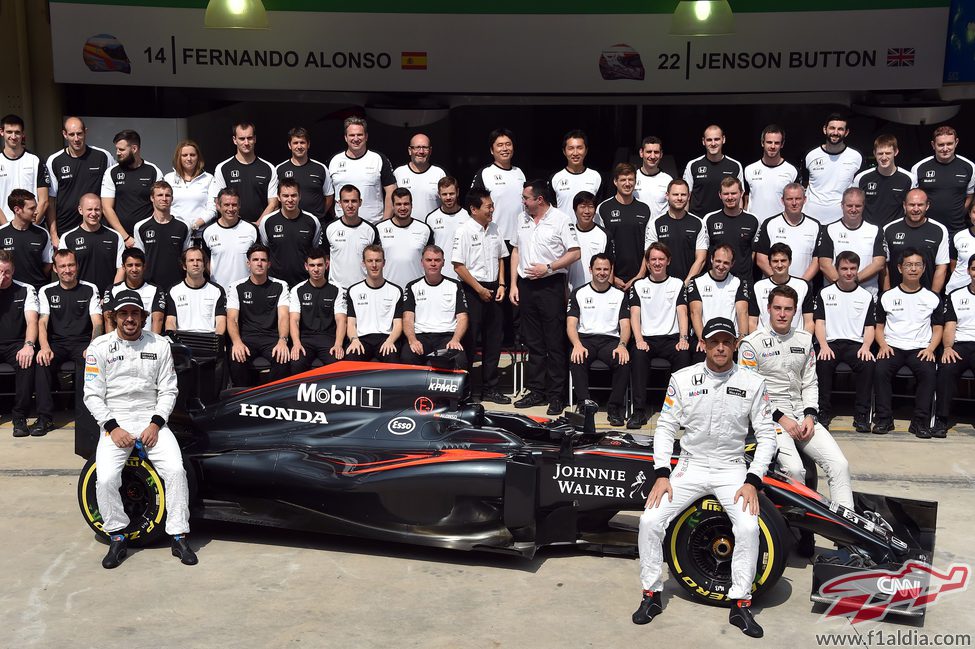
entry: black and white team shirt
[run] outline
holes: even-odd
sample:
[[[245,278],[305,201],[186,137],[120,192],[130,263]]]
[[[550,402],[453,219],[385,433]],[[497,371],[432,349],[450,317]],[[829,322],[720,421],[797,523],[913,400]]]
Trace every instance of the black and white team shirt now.
[[[659,336],[679,335],[678,307],[687,305],[683,280],[669,275],[666,279],[658,282],[649,277],[638,280],[631,286],[628,297],[628,307],[640,307],[640,334],[644,337]]]
[[[884,236],[888,254],[888,269],[891,287],[900,284],[902,277],[897,267],[899,256],[903,250],[913,247],[921,253],[925,264],[924,273],[921,279],[922,286],[931,288],[936,265],[950,263],[949,245],[949,234],[944,225],[932,219],[926,219],[920,226],[914,227],[908,224],[906,219],[902,218],[887,225],[884,229]]]
[[[342,186],[353,185],[360,191],[362,202],[358,213],[361,218],[374,224],[383,219],[385,206],[385,196],[384,187],[397,184],[391,163],[385,155],[368,149],[361,157],[353,158],[343,151],[333,156],[328,163],[328,168],[336,193],[340,194]],[[335,204],[336,217],[340,218],[343,213],[338,199]]]
[[[708,251],[709,242],[703,221],[695,215],[687,213],[680,218],[674,218],[668,210],[648,223],[645,233],[645,248],[649,249],[651,244],[659,241],[667,246],[671,254],[671,260],[667,273],[681,279],[686,278],[695,261],[698,250]]]
[[[591,283],[577,288],[570,294],[566,316],[578,318],[577,331],[580,336],[601,335],[615,337],[620,337],[620,320],[629,319],[629,305],[625,292],[611,285],[603,291],[596,290]]]
[[[817,257],[816,252],[821,228],[820,223],[813,218],[803,214],[799,224],[791,225],[782,213],[762,223],[753,243],[753,251],[769,255],[771,246],[776,243],[784,243],[790,246],[792,253],[791,269],[801,274],[805,272],[813,259]]]
[[[903,204],[907,194],[917,183],[911,172],[895,166],[894,172],[889,175],[882,174],[876,166],[858,173],[854,178],[853,186],[861,188],[865,195],[865,202],[863,214],[864,220],[881,228],[904,215]]]
[[[93,283],[97,286],[101,296],[114,282],[117,271],[122,265],[122,257],[125,247],[121,235],[115,231],[100,224],[97,230],[89,231],[80,226],[60,234],[59,250],[71,250],[75,253],[79,279]]]
[[[251,163],[243,163],[234,156],[218,164],[214,172],[214,179],[210,186],[211,206],[215,210],[216,198],[220,190],[229,187],[236,189],[239,194],[239,215],[241,219],[255,224],[268,205],[270,200],[277,197],[278,179],[275,167],[267,161],[258,157]]]
[[[917,182],[917,187],[925,191],[930,202],[929,214],[944,224],[952,234],[969,226],[965,205],[967,196],[975,193],[975,163],[964,157],[956,155],[950,163],[940,163],[935,156],[930,156],[915,164],[911,171]]]
[[[762,222],[779,214],[783,211],[783,204],[782,200],[784,189],[787,185],[798,181],[799,175],[797,168],[783,158],[778,165],[772,166],[766,164],[764,160],[760,159],[744,167],[744,192],[748,197],[748,211],[752,213]]]
[[[411,192],[412,202],[412,216],[421,220],[427,215],[440,207],[440,202],[438,190],[438,182],[447,175],[443,169],[435,165],[431,165],[423,172],[415,172],[408,163],[394,169],[394,176],[397,187],[406,188]]]
[[[256,284],[248,277],[234,283],[227,289],[226,306],[228,310],[233,309],[238,310],[238,326],[241,337],[278,337],[278,308],[284,306],[290,309],[289,300],[290,295],[287,285],[281,280],[269,277],[261,284]]]
[[[166,223],[159,222],[153,216],[136,224],[132,235],[135,241],[135,246],[143,251],[146,256],[145,278],[147,282],[166,288],[174,285],[182,280],[184,273],[180,263],[180,254],[191,245],[190,230],[186,223],[173,217]]]
[[[42,287],[38,293],[38,317],[48,317],[47,326],[47,336],[50,343],[78,343],[90,341],[93,328],[91,316],[102,316],[101,296],[96,286],[88,282],[80,281],[70,288],[63,287],[59,282],[50,283]]]
[[[258,229],[262,241],[270,250],[270,261],[269,274],[273,277],[284,280],[290,287],[308,277],[304,268],[305,258],[309,249],[319,246],[321,231],[320,221],[309,212],[301,212],[293,219],[287,217],[278,209],[263,219]]]
[[[862,165],[862,154],[847,145],[837,154],[827,153],[821,145],[807,153],[804,159],[804,172],[808,179],[808,199],[804,207],[806,212],[823,224],[830,224],[842,218],[842,193],[853,184],[853,180]]]
[[[210,272],[211,280],[225,289],[235,282],[245,278],[249,275],[246,252],[259,238],[258,230],[252,223],[239,219],[233,227],[225,226],[216,220],[201,231],[201,246],[210,258]]]
[[[635,188],[633,194],[635,199],[649,205],[652,216],[659,215],[668,209],[667,189],[673,178],[670,174],[659,170],[656,174],[651,175],[644,172],[641,167],[637,171]]]
[[[522,213],[518,230],[512,244],[519,249],[519,261],[517,271],[519,277],[526,278],[528,267],[535,263],[546,264],[553,263],[569,250],[579,247],[578,239],[573,220],[555,207],[550,207],[537,224],[532,217]],[[567,274],[569,270],[562,268],[553,270],[553,274]]]
[[[25,149],[18,158],[9,158],[0,145],[0,208],[7,216],[9,221],[13,219],[13,214],[6,201],[14,189],[25,189],[31,192],[36,196],[38,187],[48,188],[50,183],[46,166],[40,160],[36,155]]]
[[[750,290],[747,282],[731,273],[727,274],[725,280],[717,281],[709,271],[693,279],[686,289],[686,300],[689,307],[694,302],[702,302],[702,323],[706,324],[709,320],[718,317],[729,319],[734,325],[737,334],[738,321],[736,307],[736,303],[740,301],[748,302],[750,297]]]
[[[603,228],[594,223],[590,230],[581,230],[578,226],[574,226],[579,244],[581,254],[580,259],[570,266],[568,272],[568,282],[570,291],[589,283],[592,279],[590,265],[593,255],[606,252],[607,244],[607,234]]]
[[[158,287],[145,281],[138,287],[130,287],[124,280],[115,284],[104,293],[102,300],[102,311],[114,311],[115,298],[122,290],[129,290],[137,292],[141,297],[144,309],[148,314],[143,329],[151,332],[152,324],[152,314],[158,312],[165,314],[166,308],[165,292]]]
[[[61,234],[80,225],[82,218],[78,210],[81,197],[88,193],[99,194],[105,173],[109,167],[113,165],[113,157],[109,152],[99,148],[86,145],[85,151],[78,157],[72,156],[65,148],[48,157],[46,165],[49,182],[49,196],[55,200],[55,213],[57,232]]]
[[[275,171],[278,182],[282,180],[290,179],[298,182],[300,195],[299,202],[299,209],[311,214],[321,221],[326,218],[325,197],[334,195],[335,191],[333,186],[331,177],[325,164],[310,158],[304,165],[297,165],[290,159],[277,165]]]
[[[803,314],[814,314],[815,301],[810,282],[800,277],[790,276],[789,280],[782,284],[775,283],[770,276],[754,283],[751,292],[748,311],[750,317],[758,317],[758,327],[771,332],[770,319],[768,308],[768,297],[770,292],[778,286],[786,285],[794,289],[797,293],[799,298],[796,311],[792,321],[791,326],[796,329],[803,329]]]
[[[642,268],[645,249],[644,242],[647,225],[651,219],[651,211],[647,204],[634,199],[628,204],[622,204],[615,195],[597,205],[596,215],[602,219],[607,237],[606,249],[615,259],[614,272],[615,276],[627,281],[636,276]]]
[[[166,300],[165,317],[175,317],[177,330],[204,333],[214,333],[216,329],[216,317],[226,315],[227,302],[225,290],[212,282],[208,281],[199,287],[191,287],[184,280],[166,290]]]
[[[14,260],[14,279],[29,284],[36,290],[48,283],[50,279],[49,273],[45,272],[44,265],[52,263],[52,247],[49,233],[43,228],[32,223],[24,230],[18,229],[11,221],[0,227],[0,249],[11,252]]]
[[[464,265],[468,272],[480,283],[493,283],[499,280],[499,260],[508,257],[509,253],[504,240],[496,224],[492,220],[485,228],[472,218],[459,225],[455,234],[454,246],[449,258],[449,264],[458,263]]]
[[[370,287],[364,280],[350,286],[336,308],[336,313],[344,313],[350,318],[356,318],[355,326],[357,335],[361,337],[373,334],[389,335],[392,331],[394,320],[402,318],[403,306],[403,292],[398,286],[389,281],[385,281],[379,288]]]
[[[325,335],[334,339],[336,334],[335,310],[340,296],[340,289],[334,285],[326,282],[320,287],[314,286],[309,279],[292,287],[289,297],[289,312],[293,314],[299,314],[299,332],[301,336]]]
[[[948,279],[946,286],[946,292],[950,292],[956,289],[970,284],[970,278],[968,274],[969,260],[975,253],[975,225],[955,233],[951,240],[949,250],[949,257],[956,262],[955,268]]]
[[[366,246],[379,243],[379,239],[375,226],[369,222],[361,219],[356,226],[347,225],[341,218],[333,221],[325,227],[321,245],[329,250],[330,258],[328,281],[342,290],[366,278],[362,258],[363,251]]]
[[[876,324],[875,309],[875,296],[861,286],[856,286],[848,291],[843,291],[836,283],[823,288],[817,297],[814,312],[814,320],[824,322],[827,343],[839,340],[863,343],[863,332],[866,327],[872,327]]]
[[[409,283],[404,292],[403,312],[414,312],[414,330],[415,334],[434,333],[450,333],[456,331],[458,314],[467,313],[467,305],[463,290],[459,282],[443,276],[438,284],[430,284],[424,276]]]
[[[817,245],[817,256],[831,259],[835,265],[838,254],[844,251],[851,251],[856,253],[860,259],[858,273],[872,263],[875,256],[887,257],[887,250],[882,228],[863,220],[857,228],[848,228],[841,219],[821,228],[819,241]],[[879,274],[860,284],[875,297],[879,291]]]
[[[25,313],[29,311],[38,312],[37,292],[29,285],[13,280],[7,289],[0,288],[0,345],[15,343],[23,344],[26,335],[27,325]]]
[[[940,297],[928,289],[921,286],[917,291],[909,292],[897,286],[882,293],[877,303],[876,315],[877,323],[885,325],[884,336],[888,345],[899,350],[913,350],[925,348],[932,342],[932,326],[944,325],[944,309]]]
[[[466,209],[462,208],[451,214],[445,213],[441,207],[432,211],[426,216],[425,221],[433,233],[434,243],[444,251],[445,262],[442,273],[453,279],[458,279],[453,267],[450,258],[454,243],[456,231],[461,224],[470,219],[470,215]]]
[[[514,166],[506,170],[495,164],[491,164],[479,170],[474,176],[471,188],[488,190],[495,205],[493,221],[497,224],[503,238],[507,241],[513,242],[516,237],[523,208],[522,201],[522,193],[526,179],[525,175],[518,167]]]
[[[688,211],[695,214],[707,214],[722,209],[722,202],[720,198],[720,183],[727,177],[735,177],[743,182],[743,168],[740,162],[728,156],[723,156],[721,160],[714,162],[710,161],[705,154],[688,162],[685,168],[683,178],[689,185],[691,194]]]
[[[556,207],[568,214],[574,214],[573,202],[575,197],[579,192],[586,191],[592,193],[594,197],[598,197],[602,181],[601,175],[595,169],[587,168],[577,174],[564,168],[551,176],[550,183],[556,195]]]
[[[430,227],[422,221],[411,218],[409,223],[401,226],[395,223],[393,219],[387,219],[376,225],[376,230],[385,254],[384,276],[398,286],[404,286],[423,275],[423,269],[421,264],[422,250],[434,242],[433,233]]]
[[[705,215],[704,223],[710,249],[719,244],[729,244],[735,252],[734,262],[732,268],[732,273],[747,280],[751,278],[753,271],[752,250],[753,242],[759,227],[758,218],[749,212],[743,212],[736,216],[729,216],[722,209]]]
[[[970,286],[964,286],[949,293],[945,299],[944,312],[944,323],[952,321],[956,322],[955,342],[975,342],[975,294],[971,290]]]
[[[114,210],[123,229],[130,234],[136,223],[152,216],[153,207],[150,201],[152,184],[164,178],[158,166],[144,159],[138,167],[126,167],[117,164],[106,171],[103,176],[100,197],[114,199]]]

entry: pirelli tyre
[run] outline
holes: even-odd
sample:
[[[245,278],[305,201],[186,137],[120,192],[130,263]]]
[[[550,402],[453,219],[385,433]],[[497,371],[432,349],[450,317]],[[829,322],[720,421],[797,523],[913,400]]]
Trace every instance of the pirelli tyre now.
[[[124,509],[130,520],[130,525],[124,530],[128,537],[130,545],[137,547],[150,544],[165,532],[166,505],[164,483],[150,461],[139,457],[138,453],[133,453],[127,461],[122,473],[122,482],[120,490]],[[107,539],[108,535],[103,529],[96,496],[96,465],[94,455],[85,465],[79,477],[78,492],[79,505],[85,521],[99,537]]]
[[[731,559],[734,548],[734,539],[730,520],[717,500],[710,495],[695,502],[674,519],[665,538],[664,552],[672,575],[694,599],[716,606],[730,605],[728,595],[731,585]],[[792,537],[784,520],[775,507],[764,495],[760,495],[759,533],[760,541],[757,569],[752,594],[757,599],[776,583],[782,574],[792,545]]]

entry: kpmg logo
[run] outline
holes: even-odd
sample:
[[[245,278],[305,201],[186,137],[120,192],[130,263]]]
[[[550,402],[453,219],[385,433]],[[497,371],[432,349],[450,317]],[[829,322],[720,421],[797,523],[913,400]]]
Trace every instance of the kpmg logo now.
[[[436,376],[431,376],[428,383],[428,391],[435,392],[439,392],[451,394],[459,394],[463,379],[459,376],[444,376],[438,375]]]

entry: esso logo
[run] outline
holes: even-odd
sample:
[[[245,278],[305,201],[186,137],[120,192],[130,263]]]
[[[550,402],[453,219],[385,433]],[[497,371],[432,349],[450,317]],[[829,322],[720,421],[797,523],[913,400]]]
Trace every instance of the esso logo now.
[[[398,417],[389,421],[387,428],[389,432],[395,435],[404,435],[408,434],[414,430],[416,426],[415,422],[411,418],[405,417]]]

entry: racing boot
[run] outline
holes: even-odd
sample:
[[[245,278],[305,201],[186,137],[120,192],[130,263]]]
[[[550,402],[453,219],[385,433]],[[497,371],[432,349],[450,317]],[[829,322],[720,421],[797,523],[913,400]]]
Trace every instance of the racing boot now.
[[[746,635],[756,638],[762,638],[764,633],[762,627],[756,622],[750,609],[750,600],[732,600],[732,606],[729,615],[729,623],[738,628]]]
[[[199,562],[196,555],[189,545],[185,535],[174,535],[172,542],[172,555],[180,559],[184,565],[195,565]]]
[[[118,567],[127,556],[127,537],[123,534],[112,534],[110,537],[110,544],[108,552],[101,562],[104,569],[112,569]]]
[[[643,593],[643,599],[638,609],[633,613],[632,618],[633,623],[642,625],[647,624],[658,615],[662,613],[662,609],[660,597],[660,592],[645,591]]]

